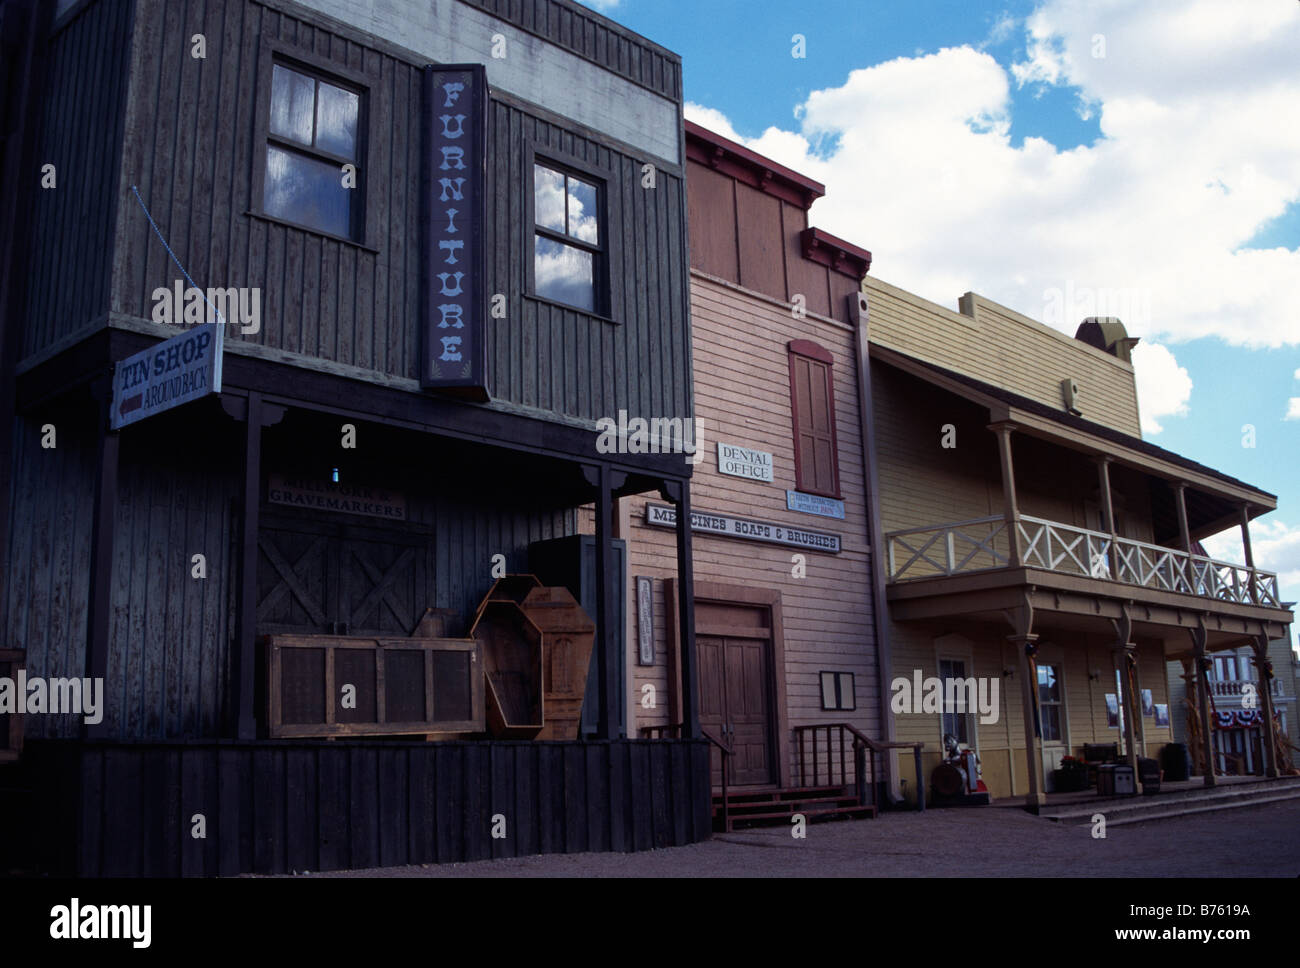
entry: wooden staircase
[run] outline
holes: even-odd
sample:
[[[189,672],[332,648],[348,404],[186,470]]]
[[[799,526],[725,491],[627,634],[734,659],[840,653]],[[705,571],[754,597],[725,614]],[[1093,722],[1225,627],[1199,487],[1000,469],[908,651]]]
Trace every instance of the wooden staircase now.
[[[809,823],[837,818],[858,819],[876,817],[876,808],[872,803],[861,803],[852,788],[843,786],[811,786],[764,790],[730,789],[726,793],[714,792],[712,800],[713,827],[715,831],[750,827],[789,824],[796,814],[803,815]]]

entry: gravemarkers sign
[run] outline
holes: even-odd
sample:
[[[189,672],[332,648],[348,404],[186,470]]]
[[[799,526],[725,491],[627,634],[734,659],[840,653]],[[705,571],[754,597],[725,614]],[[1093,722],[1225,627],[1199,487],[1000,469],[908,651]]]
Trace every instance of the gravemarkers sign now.
[[[691,516],[691,531],[838,554],[842,551],[840,535],[733,516],[693,510]],[[676,510],[670,506],[646,503],[646,524],[669,528],[676,526]]]
[[[218,323],[198,326],[116,363],[114,371],[110,426],[116,430],[177,406],[221,390],[221,370],[224,326]]]
[[[449,391],[481,401],[486,400],[484,239],[487,85],[484,65],[431,65],[424,67],[422,133],[425,154],[422,161],[421,268],[422,387]]]
[[[346,513],[397,520],[406,520],[406,503],[404,494],[386,489],[360,485],[346,485],[320,480],[297,478],[272,472],[268,481],[268,503],[324,511]]]

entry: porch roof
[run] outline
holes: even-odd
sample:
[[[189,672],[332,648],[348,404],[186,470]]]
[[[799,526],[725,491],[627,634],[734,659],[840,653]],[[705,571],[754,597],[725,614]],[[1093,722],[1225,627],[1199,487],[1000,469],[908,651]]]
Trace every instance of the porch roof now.
[[[942,366],[873,343],[869,346],[871,358],[989,409],[991,421],[1011,421],[1024,432],[1081,451],[1108,456],[1166,481],[1183,481],[1209,495],[1247,506],[1251,518],[1277,508],[1277,496],[1150,442]],[[1237,523],[1236,510],[1204,508],[1202,515],[1195,514],[1189,502],[1189,515],[1200,522],[1192,524],[1193,537],[1204,537]]]

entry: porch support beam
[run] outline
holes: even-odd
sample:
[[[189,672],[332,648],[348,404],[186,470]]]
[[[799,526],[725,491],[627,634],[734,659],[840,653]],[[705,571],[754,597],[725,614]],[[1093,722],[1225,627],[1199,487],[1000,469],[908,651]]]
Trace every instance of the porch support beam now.
[[[611,575],[614,562],[613,537],[613,523],[614,491],[626,484],[626,475],[613,470],[609,464],[583,465],[584,478],[596,489],[595,513],[596,577],[597,584],[596,651],[598,681],[601,685],[598,707],[596,738],[604,740],[618,739],[623,727],[616,719],[618,705],[617,698],[623,687],[618,678],[618,649],[623,647],[623,623],[614,621],[617,609],[616,587]]]
[[[688,480],[664,481],[660,494],[674,505],[676,513],[677,560],[678,570],[679,670],[680,674],[682,738],[697,739],[701,737],[699,721],[698,698],[699,692],[696,667],[694,610],[694,587],[690,520],[691,510]]]
[[[120,436],[110,428],[113,381],[111,374],[96,381],[92,389],[98,410],[96,428],[96,475],[93,508],[88,596],[88,616],[85,649],[85,676],[93,680],[107,681],[108,655],[111,639],[110,619],[116,512],[118,499]],[[82,735],[88,739],[106,738],[109,734],[109,717],[102,717],[100,723],[94,725],[82,724]]]
[[[258,542],[260,522],[260,499],[262,428],[276,424],[284,415],[287,408],[265,402],[260,392],[250,391],[246,398],[223,396],[222,405],[228,414],[244,422],[244,446],[242,458],[242,474],[239,568],[236,591],[235,636],[231,665],[233,733],[237,739],[255,739],[257,735],[255,702],[256,680],[256,635]]]
[[[1004,502],[1004,518],[1008,535],[1008,566],[1017,567],[1021,565],[1022,559],[1019,529],[1019,510],[1017,500],[1011,435],[1015,429],[1014,425],[1007,423],[997,423],[989,426],[998,435],[998,441]]]
[[[1249,505],[1244,503],[1239,506],[1240,524],[1245,562],[1249,575],[1249,598],[1252,603],[1258,603],[1258,595],[1254,560],[1249,528]]]
[[[1114,459],[1109,456],[1102,456],[1096,460],[1099,478],[1099,489],[1103,519],[1103,530],[1109,534],[1111,541],[1108,559],[1112,578],[1119,580],[1120,566],[1117,543],[1118,538],[1115,519],[1109,468]]]
[[[1186,507],[1185,493],[1188,485],[1183,481],[1176,481],[1173,486],[1180,536],[1180,547],[1186,554],[1192,554],[1192,545]]]
[[[1041,723],[1037,701],[1037,674],[1036,663],[1038,635],[1033,633],[1033,609],[1030,592],[1026,593],[1021,604],[1014,608],[1005,610],[1003,614],[1014,632],[1006,638],[1021,654],[1022,702],[1022,718],[1025,735],[1025,748],[1028,783],[1025,799],[1026,810],[1036,814],[1045,803],[1045,795],[1040,775],[1041,763],[1041,752],[1038,740],[1041,735]]]
[[[1193,656],[1197,672],[1196,681],[1198,710],[1203,727],[1204,785],[1208,787],[1216,786],[1215,760],[1213,751],[1212,728],[1209,711],[1208,676],[1211,661],[1206,654],[1206,647],[1208,635],[1204,616],[1201,616],[1197,627],[1189,630],[1193,644]]]
[[[1132,641],[1132,621],[1129,607],[1124,605],[1120,619],[1111,619],[1116,635],[1112,648],[1115,669],[1119,672],[1120,707],[1123,711],[1125,742],[1125,759],[1134,772],[1136,778],[1138,752],[1137,754],[1136,719],[1141,712],[1134,700],[1134,678],[1129,672],[1136,669],[1136,646]]]
[[[1262,706],[1265,776],[1274,777],[1279,776],[1276,754],[1276,746],[1275,727],[1273,715],[1274,710],[1271,689],[1274,673],[1268,654],[1269,636],[1263,633],[1256,636],[1253,641],[1255,664],[1259,674],[1258,685]]]

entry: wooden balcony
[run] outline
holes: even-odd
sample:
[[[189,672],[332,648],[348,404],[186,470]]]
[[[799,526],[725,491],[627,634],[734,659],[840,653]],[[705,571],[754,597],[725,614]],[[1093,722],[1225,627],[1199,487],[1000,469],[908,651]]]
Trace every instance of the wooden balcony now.
[[[1281,608],[1277,574],[1058,522],[1022,515],[1015,519],[1021,567],[1242,605]],[[1001,515],[890,532],[886,537],[889,582],[893,583],[982,572],[1012,567],[1008,521]]]

